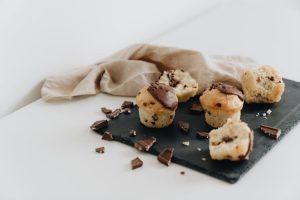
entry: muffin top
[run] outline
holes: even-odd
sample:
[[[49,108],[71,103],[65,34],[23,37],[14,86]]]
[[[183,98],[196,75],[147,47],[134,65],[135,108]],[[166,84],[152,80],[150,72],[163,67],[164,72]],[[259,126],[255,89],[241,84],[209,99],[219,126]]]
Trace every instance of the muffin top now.
[[[208,111],[218,110],[221,109],[227,112],[235,112],[242,109],[243,105],[243,99],[244,97],[242,92],[235,87],[224,83],[214,83],[210,88],[206,89],[202,95],[200,97],[200,101],[204,109]]]
[[[142,88],[136,97],[136,102],[139,107],[144,109],[147,111],[152,112],[156,112],[160,113],[164,111],[166,109],[170,110],[174,110],[177,108],[178,104],[178,100],[176,95],[174,91],[170,86],[163,84],[158,83],[154,83],[150,85],[150,86]]]

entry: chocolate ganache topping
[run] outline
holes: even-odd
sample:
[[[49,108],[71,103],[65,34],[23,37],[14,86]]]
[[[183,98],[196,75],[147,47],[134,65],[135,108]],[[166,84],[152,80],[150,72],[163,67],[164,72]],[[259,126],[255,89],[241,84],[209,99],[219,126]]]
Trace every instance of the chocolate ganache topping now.
[[[147,89],[150,94],[158,101],[164,106],[172,110],[176,109],[176,108],[178,104],[178,100],[174,91],[170,86],[160,83],[152,83]]]
[[[218,89],[221,92],[225,94],[233,95],[237,95],[242,102],[244,100],[244,96],[242,92],[235,87],[234,86],[219,82],[220,83],[213,83],[210,88],[210,90],[214,89]]]

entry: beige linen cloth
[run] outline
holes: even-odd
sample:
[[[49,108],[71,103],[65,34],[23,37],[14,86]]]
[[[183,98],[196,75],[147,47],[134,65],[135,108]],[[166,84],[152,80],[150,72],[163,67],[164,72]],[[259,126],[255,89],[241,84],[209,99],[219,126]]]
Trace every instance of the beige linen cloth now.
[[[144,44],[137,44],[122,50],[92,66],[72,71],[68,73],[60,75],[48,77],[43,84],[41,91],[42,98],[46,100],[61,98],[69,99],[76,96],[89,95],[94,95],[100,92],[122,96],[135,96],[142,87],[156,81],[163,70],[182,69],[189,72],[193,78],[197,80],[199,84],[199,93],[207,87],[213,82],[221,81],[233,84],[240,88],[240,78],[243,68],[257,66],[256,62],[248,57],[232,56],[213,56],[207,55],[202,52],[171,47],[167,47]]]

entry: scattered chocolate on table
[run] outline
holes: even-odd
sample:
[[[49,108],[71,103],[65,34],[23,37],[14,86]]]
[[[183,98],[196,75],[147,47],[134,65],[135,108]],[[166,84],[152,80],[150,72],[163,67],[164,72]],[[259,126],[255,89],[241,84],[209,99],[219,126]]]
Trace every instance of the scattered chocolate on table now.
[[[261,125],[260,128],[261,131],[265,134],[274,139],[278,139],[281,134],[281,129],[265,125]]]
[[[100,148],[96,148],[95,151],[95,152],[99,153],[102,153],[102,155],[105,151],[105,147],[98,147]]]
[[[129,108],[129,109],[133,107],[134,105],[135,104],[131,101],[124,101],[121,106],[122,109]]]
[[[130,108],[126,108],[122,110],[122,113],[129,114],[131,113],[131,109]]]
[[[120,115],[121,111],[121,109],[117,109],[112,112],[107,114],[106,117],[110,119],[114,119],[118,117]]]
[[[101,120],[94,122],[90,127],[91,129],[97,131],[108,126],[108,121],[106,120]]]
[[[112,133],[108,131],[104,132],[104,133],[102,137],[103,140],[112,141],[113,139]]]
[[[178,121],[178,125],[179,129],[183,131],[184,132],[188,132],[189,130],[189,123],[184,121]]]
[[[102,107],[101,110],[104,114],[108,114],[112,112],[112,110],[105,107]]]
[[[199,104],[197,104],[193,103],[191,109],[190,107],[190,111],[196,113],[200,113],[204,111],[201,105]]]
[[[203,132],[197,131],[196,134],[198,138],[203,139],[208,139],[209,135],[209,133],[207,132]]]
[[[132,170],[133,170],[142,166],[143,164],[143,162],[140,158],[136,157],[135,159],[131,160],[131,166]]]
[[[171,163],[172,155],[173,157],[174,148],[167,148],[162,151],[160,153],[157,158],[158,160],[159,161],[167,166],[169,166]]]
[[[156,138],[154,137],[152,137],[147,139],[141,140],[140,140],[134,143],[134,147],[138,149],[138,150],[145,151],[149,151],[149,150],[156,141]]]
[[[137,134],[135,130],[130,130],[129,132],[129,136],[132,137],[136,136]]]

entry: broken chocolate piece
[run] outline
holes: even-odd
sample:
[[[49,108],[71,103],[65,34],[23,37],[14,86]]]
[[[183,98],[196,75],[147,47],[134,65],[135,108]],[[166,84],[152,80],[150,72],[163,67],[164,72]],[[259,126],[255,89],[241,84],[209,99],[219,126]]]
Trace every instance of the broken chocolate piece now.
[[[165,150],[161,151],[157,158],[159,161],[167,166],[169,166],[171,163],[172,155],[173,157],[174,148],[166,148],[168,149],[163,149]]]
[[[281,129],[273,127],[272,127],[265,125],[261,125],[260,128],[261,131],[270,137],[274,139],[278,139],[281,134]]]
[[[138,150],[145,151],[149,151],[149,150],[154,143],[156,142],[156,138],[154,137],[152,137],[147,139],[141,140],[140,140],[134,143],[134,147],[138,149]]]
[[[130,108],[126,108],[122,110],[122,113],[128,114],[132,113],[131,112]]]
[[[203,139],[208,139],[209,135],[209,133],[207,132],[203,132],[197,131],[196,133],[198,138]]]
[[[113,139],[112,133],[108,131],[104,132],[104,133],[102,137],[103,140],[112,141]]]
[[[234,95],[238,96],[241,101],[244,101],[244,96],[242,92],[240,90],[233,86],[228,84],[219,82],[220,83],[213,83],[210,88],[210,90],[213,89],[217,89],[221,92],[225,94]]]
[[[120,115],[121,111],[121,109],[117,109],[112,112],[107,114],[106,117],[110,119],[114,119],[118,117]]]
[[[112,112],[112,110],[110,109],[105,108],[107,107],[102,107],[101,110],[104,114],[108,114]]]
[[[164,106],[169,109],[174,110],[177,108],[178,104],[178,100],[174,90],[170,86],[160,83],[154,83],[150,85],[147,90],[152,96]]]
[[[108,123],[108,121],[106,120],[101,120],[94,122],[90,127],[91,129],[97,131],[105,127],[107,127]]]
[[[136,136],[137,135],[135,130],[130,130],[129,132],[129,136],[132,137]]]
[[[136,157],[138,158],[136,158],[132,160],[131,161],[131,166],[132,170],[133,170],[142,166],[143,165],[143,161],[141,160],[139,159],[141,158]]]
[[[183,171],[180,172],[181,175],[185,175],[185,172]]]
[[[132,108],[134,105],[135,104],[131,101],[124,101],[121,106],[122,109],[128,108]]]
[[[105,152],[105,148],[104,147],[100,147],[98,148],[97,148],[94,150],[98,153],[102,153],[102,154]]]
[[[199,104],[192,104],[192,108],[191,106],[190,111],[197,113],[199,113],[203,112],[203,109],[201,105]]]
[[[178,125],[179,129],[185,132],[188,132],[189,130],[189,123],[187,122],[182,121],[178,121]]]

